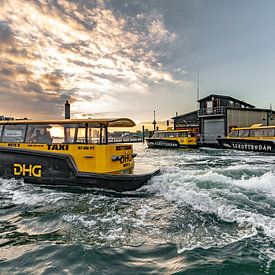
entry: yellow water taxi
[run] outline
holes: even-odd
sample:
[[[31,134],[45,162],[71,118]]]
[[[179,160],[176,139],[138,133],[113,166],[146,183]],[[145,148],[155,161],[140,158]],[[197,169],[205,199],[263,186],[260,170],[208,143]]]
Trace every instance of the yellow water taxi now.
[[[146,139],[147,144],[149,148],[176,148],[183,147],[196,148],[197,146],[197,137],[196,133],[191,130],[166,130],[164,131],[155,131],[152,137]]]
[[[224,138],[218,138],[218,140],[220,147],[224,148],[240,150],[247,151],[264,152],[275,153],[275,126],[264,126],[261,124],[255,124],[250,127],[235,128],[231,129],[231,130],[228,136]]]
[[[131,127],[136,125],[132,120],[125,118],[117,118],[115,119],[75,119],[53,120],[42,121],[40,120],[26,120],[0,121],[0,177],[7,178],[22,178],[27,182],[44,184],[84,186],[112,189],[118,191],[123,191],[134,190],[140,187],[145,183],[153,176],[157,174],[160,170],[144,167],[138,170],[134,164],[134,159],[136,155],[131,144],[117,143],[109,143],[108,136],[108,127]]]

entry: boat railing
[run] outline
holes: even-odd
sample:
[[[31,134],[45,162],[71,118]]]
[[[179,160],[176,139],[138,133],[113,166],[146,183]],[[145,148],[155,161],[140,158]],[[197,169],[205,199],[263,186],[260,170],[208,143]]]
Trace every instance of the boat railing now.
[[[207,116],[217,116],[224,115],[226,111],[226,108],[223,106],[219,107],[203,108],[202,108],[198,110],[198,117]]]

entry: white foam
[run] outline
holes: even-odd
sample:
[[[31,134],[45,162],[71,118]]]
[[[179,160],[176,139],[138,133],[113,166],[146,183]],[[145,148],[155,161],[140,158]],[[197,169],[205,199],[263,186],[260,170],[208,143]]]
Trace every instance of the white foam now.
[[[44,189],[39,186],[25,184],[22,180],[10,179],[9,180],[0,178],[0,193],[4,193],[7,198],[12,201],[13,204],[38,205],[44,204],[55,203],[61,199],[65,198],[69,195],[61,192],[55,192],[48,189]]]
[[[163,175],[157,178],[153,182],[153,184],[147,187],[149,191],[154,192],[158,195],[162,196],[166,199],[173,202],[190,205],[193,209],[207,213],[213,213],[226,222],[235,222],[240,226],[245,227],[250,226],[258,230],[262,230],[269,237],[275,238],[275,218],[269,217],[251,210],[239,209],[237,205],[232,201],[220,196],[216,193],[216,189],[203,189],[197,187],[194,181],[201,182],[208,181],[217,183],[218,182],[230,185],[238,185],[245,188],[254,189],[258,189],[264,192],[275,194],[275,185],[271,185],[272,179],[274,183],[275,177],[273,173],[269,172],[260,177],[256,177],[247,179],[236,180],[226,176],[209,171],[204,174],[191,173],[191,175],[187,175],[183,173],[179,173],[173,176],[169,175]]]
[[[259,190],[275,197],[275,173],[270,171],[265,173],[261,176],[253,176],[249,178],[245,178],[243,175],[241,179],[234,179],[230,177],[211,171],[208,172],[204,174],[200,175],[199,175],[197,179],[202,182],[205,181],[216,183],[222,183],[228,185],[233,185],[241,187],[247,189],[255,190],[255,191]]]
[[[259,177],[254,176],[248,179],[244,179],[238,180],[233,181],[233,184],[236,185],[243,187],[247,189],[261,190],[262,191],[270,194],[275,197],[275,174],[272,172],[268,172]]]

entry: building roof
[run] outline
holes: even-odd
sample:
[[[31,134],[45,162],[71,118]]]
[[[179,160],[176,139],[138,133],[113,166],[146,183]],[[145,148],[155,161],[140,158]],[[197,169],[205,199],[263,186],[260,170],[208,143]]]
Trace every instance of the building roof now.
[[[275,110],[268,109],[262,108],[254,108],[251,110],[252,109],[243,108],[227,107],[226,107],[227,109],[234,110],[250,111],[251,113],[251,111],[262,112],[271,112],[269,113],[273,115],[275,114]]]
[[[207,96],[198,100],[198,102],[205,101],[203,100],[211,99],[213,97],[218,98],[222,98],[226,99],[242,104],[247,106],[251,108],[254,108],[255,106],[243,101],[237,99],[230,96],[221,95],[215,94],[211,94]]]
[[[184,117],[190,115],[197,114],[197,110],[190,112],[180,115],[173,117],[172,118],[172,119]]]
[[[270,114],[275,115],[275,111],[273,110],[261,108],[255,108],[251,109],[247,108],[241,108],[229,107],[225,107],[228,109],[235,110],[239,110],[251,112],[251,111],[260,112],[270,112]],[[180,118],[190,115],[195,114],[198,112],[196,111],[198,110],[187,113],[177,116],[171,118],[173,119],[178,118],[176,119]]]

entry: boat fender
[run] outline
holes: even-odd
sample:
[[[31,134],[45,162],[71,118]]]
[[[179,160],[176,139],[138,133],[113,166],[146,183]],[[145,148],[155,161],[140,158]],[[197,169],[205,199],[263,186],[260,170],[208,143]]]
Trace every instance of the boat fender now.
[[[121,156],[114,156],[116,155],[112,156],[112,161],[118,161],[123,157]]]

